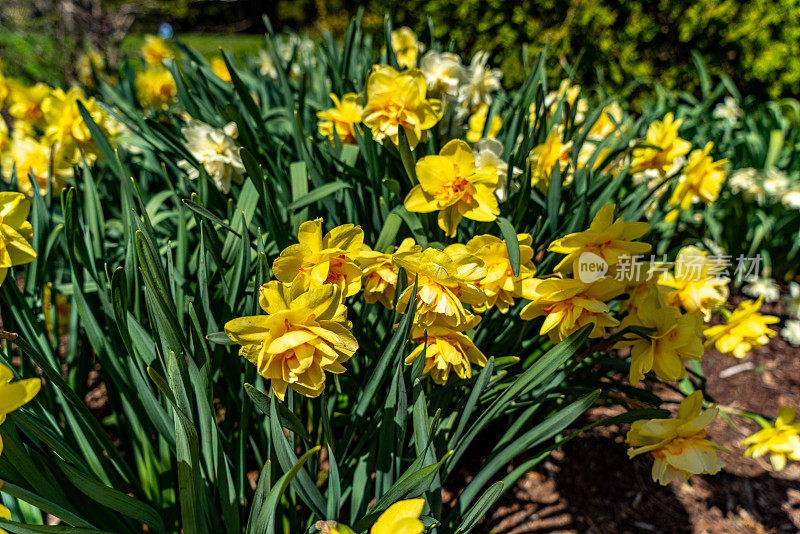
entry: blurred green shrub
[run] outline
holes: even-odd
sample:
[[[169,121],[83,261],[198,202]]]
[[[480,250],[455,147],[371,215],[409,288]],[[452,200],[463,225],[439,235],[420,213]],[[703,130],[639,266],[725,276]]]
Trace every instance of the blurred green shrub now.
[[[565,64],[575,68],[576,79],[585,85],[600,82],[607,89],[619,91],[636,78],[660,82],[670,88],[694,92],[700,86],[690,52],[697,49],[705,59],[712,75],[728,74],[745,93],[763,96],[794,95],[800,90],[800,0],[760,0],[746,1],[724,0],[518,0],[363,0],[345,3],[340,0],[293,1],[291,9],[278,9],[280,20],[295,27],[315,22],[335,30],[342,29],[349,14],[360,4],[366,9],[365,26],[381,26],[384,11],[392,14],[396,25],[409,25],[424,37],[428,17],[432,21],[436,38],[445,42],[451,39],[454,50],[488,50],[502,67],[508,84],[519,84],[525,77],[521,49],[527,43],[527,54],[531,58],[547,44],[552,60],[551,75]]]

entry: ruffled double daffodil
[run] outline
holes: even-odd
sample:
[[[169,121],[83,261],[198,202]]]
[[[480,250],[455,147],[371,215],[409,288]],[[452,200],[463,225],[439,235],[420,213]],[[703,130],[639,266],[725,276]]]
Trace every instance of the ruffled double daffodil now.
[[[707,439],[705,429],[718,415],[718,408],[702,409],[703,400],[701,391],[695,391],[680,403],[677,419],[662,419],[640,420],[633,423],[625,441],[632,447],[628,451],[628,456],[632,458],[638,455],[648,453],[653,457],[652,479],[665,486],[674,480],[685,481],[692,475],[706,473],[715,475],[725,464],[719,459],[717,451],[722,448]]]
[[[363,250],[364,235],[361,227],[350,224],[341,225],[322,235],[322,218],[301,223],[298,233],[298,244],[291,245],[282,251],[279,258],[274,261],[273,272],[277,279],[287,284],[292,284],[297,280],[304,291],[313,286],[332,284],[340,288],[343,297],[348,297],[357,293],[361,287],[362,271],[354,261]]]
[[[243,317],[229,321],[225,326],[225,331],[229,338],[241,346],[240,355],[255,365],[260,375],[269,380],[277,397],[282,400],[288,387],[307,397],[318,397],[324,389],[327,372],[339,374],[345,371],[344,363],[351,358],[358,348],[358,342],[351,332],[351,325],[346,318],[346,308],[342,303],[342,293],[339,286],[331,284],[316,286],[305,291],[300,280],[289,286],[274,279],[260,288],[259,304],[267,315]]]
[[[485,166],[480,168],[476,166],[475,156],[468,144],[460,140],[452,140],[443,147],[439,154],[424,157],[416,163],[416,173],[419,183],[413,187],[404,200],[405,208],[412,212],[427,213],[438,211],[438,225],[450,237],[456,237],[457,227],[463,218],[479,221],[494,221],[499,214],[498,202],[495,193],[499,180],[496,168]]]

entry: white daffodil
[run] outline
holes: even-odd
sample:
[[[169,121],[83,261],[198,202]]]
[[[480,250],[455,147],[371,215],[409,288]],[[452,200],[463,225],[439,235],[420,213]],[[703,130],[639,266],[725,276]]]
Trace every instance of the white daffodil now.
[[[244,172],[244,168],[235,139],[237,132],[235,123],[230,123],[221,130],[199,121],[192,119],[186,126],[182,128],[182,132],[186,138],[186,147],[203,167],[219,189],[225,193],[229,192],[231,181],[241,183]],[[199,169],[195,168],[190,162],[183,160],[177,164],[187,172],[190,179],[197,179],[199,175]]]
[[[780,331],[781,335],[786,341],[795,346],[800,346],[800,320],[787,320],[783,329]]]
[[[459,87],[466,79],[466,71],[458,55],[451,53],[441,53],[437,51],[431,50],[424,55],[420,61],[420,69],[423,73],[427,83],[427,87],[432,96],[445,96],[454,97],[457,95]]]
[[[796,318],[800,318],[800,284],[796,282],[791,282],[789,285],[789,293],[782,297],[786,309],[786,313],[791,316]]]
[[[498,69],[492,69],[487,66],[489,56],[488,52],[480,51],[473,56],[467,71],[467,76],[466,83],[459,90],[459,101],[466,107],[470,108],[476,106],[482,102],[491,104],[493,93],[501,89],[502,72]]]
[[[780,296],[780,290],[778,285],[773,279],[767,278],[760,278],[743,287],[742,291],[747,295],[754,298],[763,297],[764,302],[775,302],[779,300]]]
[[[497,174],[498,178],[498,184],[495,194],[500,202],[507,200],[510,192],[518,190],[519,186],[516,179],[523,171],[516,167],[514,167],[510,184],[508,177],[508,163],[502,159],[503,148],[503,144],[495,138],[483,138],[473,145],[473,151],[475,158],[476,166],[478,170],[489,168],[493,168]]]

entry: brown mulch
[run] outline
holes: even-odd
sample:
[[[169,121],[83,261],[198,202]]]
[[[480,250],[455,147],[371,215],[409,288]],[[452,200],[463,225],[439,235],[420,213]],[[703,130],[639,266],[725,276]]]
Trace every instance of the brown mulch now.
[[[709,437],[733,452],[720,454],[727,465],[718,475],[695,477],[687,484],[675,483],[664,488],[653,482],[650,475],[651,461],[646,456],[629,460],[623,439],[627,428],[599,428],[569,442],[535,470],[523,477],[497,504],[476,531],[485,534],[572,533],[779,533],[800,532],[800,463],[791,463],[781,473],[774,473],[766,459],[753,460],[742,456],[741,440],[758,428],[754,421],[733,417],[734,429],[721,416],[709,429]],[[742,360],[725,357],[714,350],[707,351],[703,363],[709,394],[717,403],[774,417],[780,405],[800,406],[800,350],[777,336],[766,346],[753,352]],[[734,374],[720,377],[720,371],[751,361],[752,369],[741,368]],[[615,414],[607,408],[598,408],[586,415],[589,420]],[[762,312],[780,314],[780,307],[764,305]]]

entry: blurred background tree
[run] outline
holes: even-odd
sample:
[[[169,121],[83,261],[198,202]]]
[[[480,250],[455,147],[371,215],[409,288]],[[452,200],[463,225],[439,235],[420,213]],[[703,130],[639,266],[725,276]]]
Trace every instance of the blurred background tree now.
[[[551,75],[567,66],[579,83],[590,85],[599,83],[610,90],[619,91],[635,80],[650,84],[657,81],[672,89],[697,91],[700,83],[691,55],[695,49],[701,53],[712,75],[727,74],[747,93],[764,97],[793,96],[800,92],[800,0],[451,0],[278,0],[267,2],[252,0],[60,0],[4,0],[0,5],[0,53],[10,68],[34,76],[42,72],[70,74],[72,53],[90,44],[113,55],[123,34],[153,33],[161,22],[169,22],[181,37],[188,33],[208,34],[210,40],[220,33],[262,33],[261,14],[267,14],[278,28],[292,28],[314,34],[324,26],[340,36],[350,18],[363,8],[365,29],[380,32],[385,11],[392,14],[396,26],[408,25],[424,37],[430,19],[437,37],[465,56],[486,49],[505,73],[505,84],[515,85],[524,78],[523,44],[530,58],[547,45],[552,59]],[[218,41],[207,48],[216,50]]]

